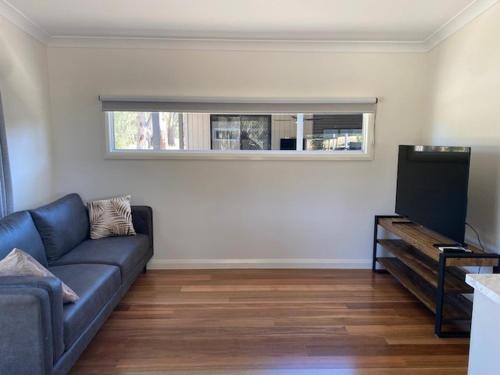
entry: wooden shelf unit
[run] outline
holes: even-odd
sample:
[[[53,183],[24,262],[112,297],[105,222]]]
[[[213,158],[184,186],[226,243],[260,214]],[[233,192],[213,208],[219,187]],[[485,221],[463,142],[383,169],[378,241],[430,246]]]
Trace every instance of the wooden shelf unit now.
[[[373,254],[373,272],[389,272],[406,288],[436,315],[435,324],[435,333],[440,337],[447,337],[468,336],[470,331],[448,332],[443,332],[443,324],[453,323],[457,321],[466,322],[465,326],[469,328],[472,311],[472,302],[462,294],[474,292],[465,282],[466,271],[461,267],[468,266],[487,266],[494,267],[496,272],[500,263],[500,255],[487,253],[472,245],[468,245],[472,253],[441,253],[435,244],[447,244],[454,245],[453,241],[414,223],[397,216],[375,216]],[[399,239],[378,239],[379,226],[383,228],[393,236],[399,237]],[[378,248],[383,249],[392,256],[378,257]],[[377,269],[377,263],[383,266],[382,270]],[[465,325],[459,324],[460,328]]]

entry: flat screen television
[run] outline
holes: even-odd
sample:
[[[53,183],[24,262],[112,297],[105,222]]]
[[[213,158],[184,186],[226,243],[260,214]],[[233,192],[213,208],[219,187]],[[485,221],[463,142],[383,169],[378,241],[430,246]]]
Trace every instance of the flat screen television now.
[[[399,149],[396,205],[395,212],[408,219],[442,235],[461,245],[464,244],[470,158],[471,151],[469,147],[452,147],[401,145]]]

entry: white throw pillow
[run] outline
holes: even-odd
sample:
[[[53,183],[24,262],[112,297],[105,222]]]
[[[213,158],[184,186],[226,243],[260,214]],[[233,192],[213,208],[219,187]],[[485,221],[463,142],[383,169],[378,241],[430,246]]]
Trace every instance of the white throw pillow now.
[[[54,275],[36,260],[24,251],[14,248],[4,259],[0,260],[0,276],[28,276],[51,277],[58,278]],[[69,287],[61,281],[63,296],[63,302],[76,302],[80,297]]]
[[[102,200],[98,200],[88,203],[90,227],[90,235],[91,239],[97,239],[112,236],[136,235],[132,220],[131,207],[130,203],[131,195],[118,197]]]

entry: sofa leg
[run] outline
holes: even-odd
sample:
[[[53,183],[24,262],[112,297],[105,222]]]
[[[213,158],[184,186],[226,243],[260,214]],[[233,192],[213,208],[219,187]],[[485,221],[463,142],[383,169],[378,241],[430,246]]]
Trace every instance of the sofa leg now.
[[[147,273],[147,266],[144,266],[142,273],[145,274]]]

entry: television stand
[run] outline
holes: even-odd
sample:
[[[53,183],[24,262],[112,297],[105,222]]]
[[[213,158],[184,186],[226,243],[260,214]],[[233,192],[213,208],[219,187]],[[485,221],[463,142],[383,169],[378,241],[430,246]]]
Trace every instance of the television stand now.
[[[470,333],[470,325],[472,310],[472,302],[463,295],[473,292],[471,287],[465,283],[466,266],[479,266],[494,267],[494,273],[500,273],[500,255],[487,253],[472,245],[466,245],[472,252],[463,252],[441,253],[435,244],[452,243],[449,239],[410,221],[402,221],[403,217],[392,215],[376,215],[374,225],[373,255],[372,272],[387,272],[394,276],[397,280],[435,314],[435,334],[439,337],[468,337]],[[386,232],[399,239],[378,239],[379,228],[383,228]],[[381,257],[377,256],[379,249],[383,249],[388,254]],[[378,269],[377,264],[381,265],[383,269]],[[400,225],[405,223],[414,225]]]

